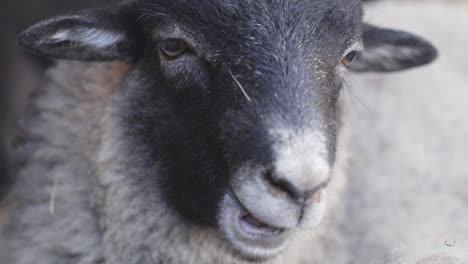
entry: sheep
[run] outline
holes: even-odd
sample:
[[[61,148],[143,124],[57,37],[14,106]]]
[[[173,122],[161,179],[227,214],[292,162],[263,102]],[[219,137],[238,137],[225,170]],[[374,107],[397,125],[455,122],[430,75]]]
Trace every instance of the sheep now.
[[[61,62],[48,73],[45,86],[34,95],[15,144],[15,161],[16,183],[8,198],[4,211],[7,217],[0,245],[2,263],[111,263],[115,264],[174,263],[325,263],[320,257],[322,242],[319,225],[324,215],[328,189],[336,156],[340,92],[348,72],[390,72],[424,65],[435,59],[437,52],[429,42],[409,33],[376,27],[362,22],[361,2],[357,0],[237,1],[127,1],[108,7],[82,11],[40,22],[24,32],[19,41],[23,47],[45,56],[89,62]]]

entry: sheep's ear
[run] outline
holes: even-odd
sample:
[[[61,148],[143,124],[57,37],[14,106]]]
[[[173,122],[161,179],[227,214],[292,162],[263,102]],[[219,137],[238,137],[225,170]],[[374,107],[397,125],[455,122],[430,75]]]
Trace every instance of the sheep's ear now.
[[[33,51],[41,55],[64,59],[95,61],[102,61],[119,60],[129,62],[135,61],[140,56],[143,49],[142,46],[144,42],[140,27],[137,22],[138,18],[135,12],[135,7],[130,3],[125,3],[104,8],[87,10],[46,20],[38,23],[22,33],[19,38],[19,44],[25,48]]]
[[[437,50],[427,41],[419,37],[409,33],[393,30],[380,28],[369,25],[365,25],[363,34],[364,50],[350,66],[351,70],[362,72],[367,72],[371,71],[378,72],[384,72],[397,71],[419,66],[432,62],[437,56]]]

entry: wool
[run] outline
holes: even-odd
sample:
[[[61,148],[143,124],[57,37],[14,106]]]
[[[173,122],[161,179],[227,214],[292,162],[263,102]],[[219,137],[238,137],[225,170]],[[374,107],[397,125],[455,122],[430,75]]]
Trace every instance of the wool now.
[[[8,206],[6,211],[7,221],[0,243],[0,259],[2,263],[28,264],[33,263],[110,263],[114,264],[175,263],[245,263],[234,257],[214,228],[196,225],[179,217],[167,204],[156,188],[150,188],[145,176],[159,170],[158,164],[145,164],[144,154],[127,139],[119,121],[124,91],[119,85],[132,67],[118,63],[97,64],[73,62],[61,62],[47,74],[45,86],[35,94],[30,109],[21,124],[21,134],[15,143],[17,160],[16,167],[18,174],[15,185],[7,201]],[[321,233],[311,230],[298,237],[283,255],[267,263],[310,263],[311,259],[318,257],[323,248],[317,244]],[[301,245],[307,245],[308,250],[301,251]]]

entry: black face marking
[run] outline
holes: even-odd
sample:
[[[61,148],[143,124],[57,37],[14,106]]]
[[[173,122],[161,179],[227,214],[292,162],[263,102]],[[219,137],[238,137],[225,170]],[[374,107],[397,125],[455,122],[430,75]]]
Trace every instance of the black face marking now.
[[[349,41],[360,34],[361,9],[359,1],[206,1],[196,3],[189,1],[159,1],[141,1],[140,6],[148,12],[142,20],[146,34],[147,44],[144,58],[139,65],[128,92],[130,105],[126,118],[138,145],[144,145],[152,159],[161,161],[165,176],[159,179],[159,183],[170,203],[185,217],[200,223],[215,223],[219,201],[229,186],[233,172],[239,165],[247,162],[269,166],[274,160],[273,146],[275,142],[269,131],[277,125],[299,132],[305,129],[316,129],[324,132],[329,143],[330,163],[334,160],[336,127],[335,122],[335,107],[342,81],[336,70]],[[162,46],[177,54],[168,57],[156,48]],[[183,40],[191,48],[180,54],[178,50]]]

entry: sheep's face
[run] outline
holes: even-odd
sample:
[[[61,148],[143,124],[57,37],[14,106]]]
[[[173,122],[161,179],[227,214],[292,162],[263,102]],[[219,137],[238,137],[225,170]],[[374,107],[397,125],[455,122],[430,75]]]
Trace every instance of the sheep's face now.
[[[393,71],[425,64],[434,58],[435,52],[430,44],[410,34],[373,27],[361,22],[361,4],[358,0],[236,1],[184,1],[154,0],[122,5],[117,8],[93,10],[42,22],[22,35],[21,43],[39,52],[64,58],[94,60],[118,59],[136,62],[136,68],[125,88],[127,106],[123,112],[125,128],[139,149],[144,148],[148,164],[160,163],[160,171],[154,171],[154,178],[170,207],[195,225],[205,224],[216,228],[236,255],[242,258],[255,260],[271,258],[280,253],[299,229],[313,228],[318,225],[324,213],[327,189],[335,156],[337,100],[347,72],[351,70]]]
[[[148,4],[143,6],[149,10],[149,17],[143,20],[149,48],[139,71],[153,70],[147,76],[153,76],[155,83],[145,83],[149,100],[136,99],[138,107],[148,113],[161,112],[148,116],[152,130],[141,137],[142,144],[151,137],[158,160],[163,153],[163,164],[168,176],[161,179],[166,196],[172,205],[187,218],[214,224],[220,232],[241,256],[256,259],[274,256],[284,249],[294,230],[315,227],[321,221],[326,201],[326,191],[335,154],[336,126],[336,104],[347,66],[353,55],[362,49],[360,3],[349,1],[328,3],[326,8],[320,8],[325,1],[307,1],[293,3],[289,1],[240,3],[228,5],[221,12],[218,5],[197,9],[198,4]]]

